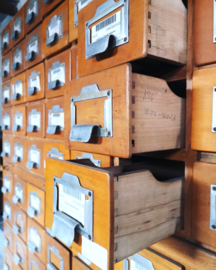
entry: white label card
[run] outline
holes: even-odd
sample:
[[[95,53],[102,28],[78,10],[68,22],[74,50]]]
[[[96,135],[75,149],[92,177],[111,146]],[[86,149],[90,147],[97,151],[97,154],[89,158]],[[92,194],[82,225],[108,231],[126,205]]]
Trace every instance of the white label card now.
[[[23,189],[17,186],[15,186],[15,194],[18,198],[22,200],[23,198]]]
[[[3,125],[8,126],[9,128],[10,124],[10,117],[8,114],[7,116],[3,116]]]
[[[79,11],[89,4],[89,3],[93,1],[94,0],[81,0],[78,4],[78,11]]]
[[[9,189],[9,193],[11,189],[11,181],[9,179],[5,178],[4,179],[4,186],[8,191]]]
[[[39,111],[38,113],[30,114],[29,117],[29,125],[37,126],[38,129],[40,129],[41,125],[41,114]]]
[[[9,33],[8,33],[4,35],[3,38],[3,43],[5,43],[9,44]]]
[[[85,210],[85,194],[79,192],[72,188],[67,187],[61,184],[59,184],[59,211],[61,211],[80,222],[82,225],[86,225],[84,224]]]
[[[50,116],[50,125],[55,126],[60,126],[62,130],[63,128],[64,130],[64,112],[56,112],[58,113],[54,112],[56,113],[51,113]]]
[[[7,204],[5,204],[4,207],[5,211],[10,218],[11,215],[11,207]]]
[[[20,127],[20,129],[22,129],[23,123],[23,116],[21,115],[15,115],[15,122],[14,120],[15,124],[16,125]]]
[[[31,5],[28,9],[28,15],[32,13],[35,13],[36,15],[37,9],[37,1],[36,1],[32,4],[34,5]]]
[[[118,12],[109,17],[97,24],[92,27],[92,43],[93,43],[102,38],[106,36],[111,34],[117,37],[120,35],[121,31],[121,23],[120,25],[121,19],[121,11],[118,11]]]
[[[36,40],[28,45],[28,51],[29,53],[32,52],[38,53],[38,39],[36,39]]]
[[[7,153],[10,157],[10,143],[4,143],[4,152]]]
[[[4,100],[6,97],[9,101],[10,97],[10,93],[9,89],[5,89],[5,91],[3,88],[3,96]]]
[[[60,31],[61,27],[61,20],[58,19],[57,21],[49,26],[48,27],[48,33],[49,37],[55,35],[53,34],[57,34],[60,35],[61,29]]]
[[[30,234],[29,232],[30,236],[30,241],[34,243],[37,247],[38,249],[41,245],[41,238],[39,234],[37,233],[35,229],[30,227]]]
[[[65,69],[62,65],[61,67],[59,67],[55,69],[54,69],[50,72],[49,81],[50,83],[50,81],[54,81],[58,80],[64,83],[65,83]]]
[[[14,55],[14,63],[22,63],[22,53],[20,50],[18,53]]]
[[[12,85],[12,88],[13,94],[20,94],[21,97],[23,92],[22,89],[22,82],[18,82],[20,83],[14,83],[16,84]]]
[[[31,194],[30,197],[30,206],[34,208],[36,210],[38,211],[36,212],[40,212],[40,198],[39,198],[36,196]]]
[[[9,60],[8,60],[4,62],[3,65],[3,71],[5,71],[9,73]]]
[[[19,19],[13,26],[14,31],[22,32],[21,31],[21,20]]]
[[[24,147],[15,145],[14,149],[15,155],[22,159],[23,155],[23,148]]]
[[[35,150],[31,149],[30,152],[30,160],[38,165],[39,163],[40,165],[40,151],[39,150]]]
[[[39,90],[40,92],[40,77],[38,74],[37,76],[30,78],[30,87],[36,87],[38,92]]]
[[[64,160],[63,156],[61,156],[54,154],[50,154],[49,157],[60,160]]]

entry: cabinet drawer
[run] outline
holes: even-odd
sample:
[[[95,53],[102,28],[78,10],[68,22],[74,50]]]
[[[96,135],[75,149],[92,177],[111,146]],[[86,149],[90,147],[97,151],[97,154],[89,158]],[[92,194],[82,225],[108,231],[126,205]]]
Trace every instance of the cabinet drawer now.
[[[25,34],[27,34],[37,25],[42,21],[42,1],[44,0],[27,0],[23,8],[24,10],[24,18],[25,24],[24,28],[25,30]]]
[[[41,137],[41,138],[45,137],[45,105],[43,99],[42,101],[34,102],[30,103],[27,107],[27,136],[32,137]]]
[[[62,4],[55,9],[50,15],[43,20],[43,52],[45,56],[46,57],[51,55],[61,50],[69,45],[69,21],[68,0],[65,0]]]
[[[146,68],[142,63],[147,63],[146,69],[149,70],[149,65],[154,64],[155,69],[155,61],[171,62],[174,64],[186,64],[187,16],[187,10],[181,0],[174,1],[170,0],[168,1],[164,0],[160,1],[155,0],[147,1],[140,0],[138,1],[121,0],[114,3],[113,0],[97,0],[89,3],[87,7],[79,11],[78,18],[78,34],[79,38],[78,55],[79,62],[78,67],[78,74],[80,77],[131,61],[138,60],[137,64],[141,66],[142,70]]]
[[[15,204],[26,212],[27,212],[27,183],[15,175],[14,176],[14,188],[13,195],[14,193],[13,200],[12,200],[14,204]]]
[[[15,236],[14,239],[15,239],[14,244],[14,252],[13,259],[15,268],[16,266],[20,266],[22,270],[28,270],[28,256],[27,247],[26,245],[19,236]]]
[[[71,252],[62,245],[56,240],[50,236],[46,233],[45,237],[46,249],[46,261],[47,269],[53,269],[60,270],[64,269],[65,270],[72,270],[71,265],[72,261],[72,257]],[[62,268],[62,265],[64,265],[64,268]]]
[[[47,15],[62,2],[65,0],[44,0],[46,1],[42,1],[42,13],[43,17]]]
[[[49,99],[46,103],[46,118],[45,116],[46,122],[46,136],[47,138],[64,139],[64,98],[62,97],[56,97],[58,98]]]
[[[1,189],[1,191],[4,195],[5,196],[9,198],[11,201],[13,197],[13,188],[14,178],[13,174],[9,171],[3,170],[3,185]]]
[[[45,261],[46,254],[45,237],[46,232],[44,228],[40,226],[37,222],[32,219],[28,217],[28,221],[27,238],[27,246],[29,251],[33,254],[37,256],[42,262],[43,264],[47,263]]]
[[[27,167],[25,167],[27,160],[27,141],[25,137],[13,137],[12,158],[12,162],[17,166],[25,169]]]
[[[13,47],[23,39],[25,35],[24,30],[24,8],[21,8],[16,14],[13,18],[11,22],[11,33],[10,38],[12,41],[12,47]]]
[[[2,123],[1,128],[3,132],[3,134],[10,134],[12,133],[11,128],[12,130],[12,120],[11,115],[12,115],[11,111],[12,112],[11,108],[6,108],[2,109]]]
[[[12,58],[12,49],[11,51],[6,54],[6,55],[2,57],[2,73],[1,71],[2,82],[4,82],[10,79],[11,78],[11,74]]]
[[[12,49],[11,53],[12,55],[11,73],[12,78],[14,76],[15,76],[20,73],[24,71],[25,55],[25,50],[26,44],[25,39],[22,41]]]
[[[23,106],[16,106],[12,108],[12,131],[13,135],[24,136],[26,135],[26,106],[22,105]]]
[[[2,55],[4,55],[11,49],[12,45],[11,38],[10,40],[11,31],[10,33],[11,29],[11,22],[9,22],[7,26],[2,30],[1,39],[1,47]]]
[[[13,254],[8,248],[4,248],[4,251],[2,255],[3,255],[3,269],[13,269]]]
[[[44,63],[40,63],[40,64],[26,71],[26,92],[27,90],[26,97],[27,101],[32,101],[45,98],[44,97]]]
[[[3,223],[4,231],[3,229],[4,237],[4,247],[9,249],[11,253],[12,251],[13,253],[14,235],[12,229],[12,228],[5,220]]]
[[[163,80],[143,75],[132,73],[130,64],[126,64],[121,66],[88,76],[74,80],[68,83],[65,88],[64,99],[65,121],[65,131],[64,129],[66,147],[73,150],[92,152],[100,154],[127,158],[136,153],[183,148],[185,135],[185,99],[179,97],[172,92],[167,83]]]
[[[44,142],[44,154],[45,162],[47,158],[53,158],[63,160],[69,160],[71,158],[70,154],[70,150],[66,149],[64,146],[64,144],[56,142]]]
[[[71,80],[71,50],[69,49],[45,61],[45,79],[46,83],[45,88],[46,94],[45,92],[46,98],[50,98],[58,96],[62,96],[64,93],[64,84]]]
[[[12,226],[13,226],[14,217],[13,216],[13,204],[11,200],[10,200],[5,196],[3,196],[4,201],[3,210],[4,211],[3,214],[3,219],[8,222],[9,225]]]
[[[78,258],[75,256],[74,256],[72,260],[72,269],[86,270],[90,270],[93,269],[89,267],[83,262]]]
[[[26,102],[26,79],[25,77],[26,73],[24,72],[16,76],[11,79],[12,97],[12,102],[11,100],[12,105],[16,105],[21,104]]]
[[[20,237],[26,244],[27,241],[27,215],[24,211],[14,204],[13,205],[13,229],[14,235],[16,235]]]
[[[2,84],[2,106],[3,108],[11,106],[11,99],[12,95],[11,92],[12,94],[11,87],[11,80],[9,80],[3,83]]]
[[[41,24],[35,28],[31,33],[26,36],[25,41],[26,39],[25,50],[25,69],[27,69],[43,61],[43,54],[42,47],[43,49],[42,34],[42,24]],[[42,0],[38,1],[41,2]]]
[[[35,255],[28,251],[28,264],[29,270],[46,270],[46,267],[45,266]]]
[[[27,213],[29,217],[34,219],[36,221],[42,226],[44,226],[45,212],[45,192],[32,185],[28,183],[27,186],[27,204],[28,208]]]
[[[13,141],[13,137],[10,135],[3,135],[3,152],[2,150],[1,156],[4,160],[5,161],[12,163],[10,162],[12,162],[12,158],[13,152],[12,154]]]
[[[44,142],[42,141],[36,140],[32,140],[28,139],[27,142],[27,160],[26,167],[29,171],[38,175],[42,177],[44,177]]]
[[[103,269],[106,264],[109,270],[114,261],[117,262],[132,255],[137,250],[141,250],[156,242],[169,236],[182,229],[183,221],[182,211],[183,193],[184,163],[175,161],[153,160],[141,163],[103,169],[86,165],[88,161],[73,161],[71,162],[52,159],[47,159],[46,164],[46,227],[52,230],[52,234],[71,249],[72,247],[80,253],[88,260],[98,267]],[[93,250],[97,250],[102,254],[99,261]],[[145,193],[140,187],[145,185]],[[136,214],[136,224],[132,223]],[[69,223],[74,225],[70,225],[70,229],[66,229]],[[75,204],[80,206],[75,210]],[[90,265],[91,268],[96,269],[93,265]],[[127,245],[128,241],[133,244]],[[100,210],[103,205],[103,211]]]

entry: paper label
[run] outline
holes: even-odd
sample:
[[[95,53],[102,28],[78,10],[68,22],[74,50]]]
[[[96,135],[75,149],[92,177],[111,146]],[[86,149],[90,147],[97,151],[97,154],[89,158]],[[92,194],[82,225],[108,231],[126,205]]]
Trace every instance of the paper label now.
[[[49,37],[55,34],[61,35],[60,34],[61,24],[61,20],[58,19],[55,23],[53,23],[49,26],[48,27],[48,35]]]
[[[14,149],[15,155],[22,159],[23,155],[23,148],[24,147],[15,145]]]
[[[30,152],[30,160],[38,165],[40,164],[40,151],[39,150],[35,150],[31,149]]]
[[[108,268],[108,253],[106,249],[93,242],[92,242],[86,238],[87,237],[82,236],[82,255],[97,266],[101,269],[103,270],[107,270]]]
[[[41,126],[41,115],[39,111],[38,113],[30,114],[29,115],[29,125],[37,126],[38,131],[39,130]]]
[[[4,44],[5,43],[9,44],[9,33],[7,32],[3,37],[2,43]]]
[[[30,226],[30,233],[29,231],[30,237],[30,241],[34,243],[38,249],[39,248],[41,247],[41,239],[40,235],[36,232],[35,228],[31,228]]]
[[[60,126],[62,131],[64,128],[64,112],[59,112],[57,113],[51,113],[50,116],[50,125],[55,126]]]
[[[23,189],[17,186],[15,186],[15,194],[18,198],[22,200],[23,198]]]
[[[13,25],[14,33],[16,31],[21,32],[21,20],[20,19]]]
[[[40,211],[40,198],[39,198],[36,196],[31,194],[30,197],[30,206],[34,208],[39,214]]]
[[[10,116],[8,115],[5,116],[4,114],[3,119],[3,125],[10,127]]]
[[[79,192],[73,188],[72,187],[70,188],[65,186],[61,184],[59,184],[59,211],[61,211],[80,222],[83,226],[84,224],[85,210],[85,194]]]
[[[5,62],[4,60],[3,67],[3,71],[7,71],[5,72],[9,73],[9,61],[7,58]]]
[[[10,157],[10,143],[4,143],[4,152],[7,153]]]
[[[32,13],[35,13],[36,15],[37,11],[37,1],[36,1],[33,3],[34,4],[29,7],[28,8],[27,13],[28,11],[28,15]]]
[[[60,160],[64,160],[63,156],[62,156],[55,154],[50,154],[49,157]]]
[[[10,97],[10,93],[9,89],[5,89],[5,91],[3,88],[3,96],[4,100],[6,97],[9,101]]]
[[[40,77],[41,76],[37,75],[34,77],[29,78],[30,83],[29,81],[30,87],[36,87],[38,92],[39,90],[40,92]]]
[[[89,4],[89,3],[93,1],[94,0],[81,0],[78,4],[78,11],[79,11]]]
[[[22,51],[20,51],[14,55],[14,63],[20,63],[21,65],[22,61]]]
[[[109,17],[97,24],[92,27],[92,43],[93,43],[102,38],[105,36],[112,34],[113,35],[117,37],[119,37],[119,36],[121,32],[121,23],[120,25],[121,19],[121,11],[118,11],[118,12]]]
[[[32,51],[36,53],[38,53],[38,46],[39,48],[38,43],[38,39],[35,40],[35,41],[29,44],[28,45],[28,53],[32,52]]]
[[[54,69],[50,72],[49,81],[50,83],[50,81],[54,81],[59,80],[61,82],[65,83],[65,69],[62,65],[61,67],[59,67],[55,69]]]
[[[11,186],[11,182],[8,178],[4,178],[4,186],[9,192],[10,194]]]
[[[6,212],[9,217],[11,216],[11,207],[7,204],[5,204],[4,207],[5,212]]]
[[[12,85],[12,88],[13,94],[20,94],[21,97],[23,95],[22,86],[22,82],[18,82],[20,83],[14,83],[16,84]]]
[[[15,125],[16,125],[20,127],[20,129],[22,129],[23,123],[23,116],[19,114],[20,115],[16,115],[15,113],[15,121],[14,119]]]

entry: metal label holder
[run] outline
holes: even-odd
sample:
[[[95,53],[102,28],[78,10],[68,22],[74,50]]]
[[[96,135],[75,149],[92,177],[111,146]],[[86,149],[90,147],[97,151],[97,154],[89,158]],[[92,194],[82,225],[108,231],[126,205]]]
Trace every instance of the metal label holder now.
[[[19,68],[22,64],[22,50],[21,50],[17,48],[15,51],[15,52],[13,56],[13,61],[12,70],[18,70]],[[14,62],[17,60],[15,60],[17,56],[18,55],[21,54],[21,62]]]
[[[18,266],[20,262],[23,266],[25,261],[25,256],[24,251],[22,247],[21,243],[16,241],[15,244],[15,253],[13,259],[14,263]],[[21,248],[22,252],[22,256],[20,257],[17,253],[17,249],[18,249],[17,247],[18,245],[20,250]]]
[[[83,0],[78,0],[74,2],[74,27],[77,27],[78,25],[78,19],[79,7],[79,3]],[[94,0],[88,0],[86,1],[87,3],[83,8],[91,2]]]
[[[12,127],[12,131],[15,132],[21,130],[23,126],[23,122],[21,125],[17,125],[15,120],[15,123]],[[19,111],[16,111],[14,115],[14,119],[16,119],[17,116],[19,116],[23,118],[23,114]]]
[[[31,24],[32,22],[38,14],[38,0],[30,0],[30,2],[27,8],[26,15],[25,23],[27,24]],[[36,9],[35,13],[34,11],[31,11],[29,14],[29,10],[33,8],[34,6],[35,5],[36,5]]]
[[[11,220],[11,208],[8,202],[5,202],[4,205],[3,219],[6,220],[7,219]],[[9,208],[10,208],[10,213],[7,213],[7,211],[5,211],[5,206]]]
[[[46,45],[49,46],[53,45],[56,42],[63,37],[63,30],[62,15],[59,16],[55,15],[51,20],[49,25],[46,28]],[[56,27],[54,26],[57,22],[58,24],[58,20],[60,22],[59,33],[56,33],[56,31],[53,35],[49,36],[49,27]]]
[[[54,105],[52,109],[48,111],[48,124],[49,122],[46,133],[49,134],[56,134],[58,130],[59,131],[63,131],[64,129],[64,127],[57,125],[51,125],[51,114],[54,113],[60,113],[64,112],[64,109],[62,108],[58,105]]]
[[[129,0],[118,0],[120,1],[116,2],[113,0],[107,0],[106,2],[97,8],[95,15],[92,19],[86,22],[85,31],[85,43],[86,55],[86,59],[89,59],[99,54],[129,42]],[[121,24],[120,36],[117,37],[112,34],[111,33],[101,38],[93,43],[91,43],[91,31],[90,27],[98,21],[103,18],[107,15],[120,7],[121,7],[121,19],[120,26]]]
[[[14,220],[13,231],[15,235],[18,235],[18,233],[23,234],[24,230],[24,221],[20,213],[18,212],[16,212],[14,216]],[[17,219],[18,217],[21,221],[21,227],[17,225]]]
[[[32,218],[35,216],[40,216],[41,212],[41,200],[40,198],[35,191],[31,191],[33,192],[30,192],[29,196],[30,200],[30,204],[27,211],[28,216]],[[33,196],[37,198],[39,202],[39,205],[37,209],[32,206],[31,205],[31,196]]]
[[[33,36],[29,39],[31,40],[27,43],[27,55],[25,56],[25,60],[27,61],[31,61],[35,59],[35,58],[39,53],[39,47],[38,49],[39,43],[39,37],[37,36]],[[30,46],[35,42],[37,41],[37,47],[36,51],[34,50],[30,50]]]
[[[48,90],[55,90],[55,89],[60,87],[64,85],[65,83],[65,63],[61,63],[58,61],[54,63],[53,62],[52,69],[51,67],[48,71]],[[57,80],[51,81],[51,73],[57,69],[59,68],[63,68],[64,70],[64,76],[63,80],[58,78]]]
[[[22,87],[22,81],[19,79],[18,78],[13,86],[14,92],[12,95],[12,100],[19,100],[22,95],[22,94],[16,92],[16,89],[17,85],[21,84]]]
[[[1,153],[1,157],[6,157],[4,156],[9,157],[10,157],[11,151],[10,146],[10,142],[7,140],[6,139],[3,143],[3,152]],[[8,148],[9,152],[8,152],[5,150],[6,146],[4,145],[8,145],[9,149]]]
[[[210,188],[210,229],[216,231],[216,185],[211,185]]]
[[[10,62],[8,58],[5,58],[5,59],[2,66],[3,66],[3,71],[1,73],[1,77],[5,77],[5,79],[8,75],[10,66]],[[8,67],[6,70],[5,67]]]
[[[4,247],[10,246],[11,248],[12,244],[12,239],[11,241],[12,237],[10,231],[7,227],[4,226]],[[9,236],[7,239],[6,234],[6,232]]]
[[[5,117],[9,118],[9,125],[6,125],[4,124],[1,126],[2,130],[9,130],[10,128],[10,115],[7,113],[4,114],[2,120],[3,118],[3,124],[4,122],[4,118],[7,118]]]
[[[80,157],[78,156],[75,158],[79,160],[82,159],[89,159],[95,166],[100,167],[101,167],[101,161],[99,160],[94,159],[93,155],[88,153],[82,153],[84,154]]]
[[[3,90],[2,89],[3,95],[2,104],[7,104],[10,100],[10,92],[9,93],[9,97],[4,97],[4,91],[10,91],[10,89],[7,85],[6,85]]]
[[[41,253],[41,237],[38,232],[38,230],[34,227],[29,227],[29,235],[31,236],[31,231],[34,231],[34,234],[38,235],[36,236],[40,238],[40,242],[39,246],[36,245],[34,241],[32,241],[31,237],[30,238],[29,236],[30,240],[27,244],[28,249],[33,255],[36,250],[39,253]]]
[[[47,157],[56,159],[60,160],[64,160],[64,154],[59,152],[60,151],[56,148],[52,148],[51,150],[47,152]]]
[[[92,136],[101,137],[112,137],[113,135],[112,125],[113,120],[112,111],[112,91],[111,89],[102,91],[99,90],[97,85],[95,83],[94,85],[90,85],[82,88],[79,96],[72,97],[71,100],[71,131],[69,136],[69,140],[71,141],[84,142],[89,142]],[[104,102],[104,128],[99,127],[101,126],[95,125],[76,125],[76,109],[75,102],[77,102],[99,98],[104,98],[102,97],[107,97],[107,98]]]
[[[40,167],[40,161],[39,159],[39,163],[35,162],[36,161],[31,161],[31,159],[29,159],[27,162],[26,167],[29,169],[37,168]],[[33,145],[29,148],[28,153],[28,157],[30,158],[31,156],[31,150],[38,151],[40,155],[40,149],[38,149],[36,145]]]
[[[9,44],[9,30],[6,30],[4,33],[3,37],[2,35],[2,41],[1,50],[3,50],[7,49],[7,48]],[[3,41],[6,39],[7,39],[7,42]]]
[[[27,91],[27,95],[32,95],[36,94],[36,92],[40,91],[40,81],[39,83],[39,88],[35,86],[33,87],[30,86]],[[38,73],[35,71],[34,70],[28,78],[28,85],[31,85],[31,79],[33,79],[35,77],[39,76],[40,79],[40,75],[39,71]]]
[[[15,20],[15,21],[12,28],[13,28],[13,31],[10,37],[10,39],[12,39],[16,40],[21,32],[21,17],[17,17]],[[19,23],[20,25],[20,30],[18,31],[19,30],[14,30],[15,26]]]
[[[64,270],[64,261],[63,257],[60,256],[60,253],[58,249],[54,246],[49,246],[48,244],[48,259],[47,270],[54,270],[58,269],[51,263],[51,252],[55,254],[56,258],[57,256],[60,262],[60,269],[58,270]]]
[[[7,175],[6,175],[3,180],[4,186],[1,187],[1,191],[4,195],[6,192],[10,194],[11,192],[11,181]],[[7,180],[10,184],[9,183],[9,188],[7,187],[5,183]]]
[[[36,132],[40,130],[41,129],[40,126],[34,125],[30,124],[32,125],[28,125],[26,131],[29,132]],[[31,122],[31,116],[36,114],[40,115],[40,123],[41,121],[41,115],[40,111],[35,110],[37,109],[31,109],[33,110],[29,113],[28,117],[28,121]]]
[[[10,256],[6,253],[4,253],[4,256],[7,257],[7,262],[8,260],[10,262],[10,266],[9,266],[5,263],[4,262],[3,269],[6,270],[11,270],[12,268],[12,263],[10,259]]]
[[[147,270],[155,270],[155,269],[151,261],[142,256],[138,254],[133,255],[135,256],[130,256],[129,258],[124,260],[123,263],[123,270],[130,270],[129,266],[129,262],[128,259],[129,259],[134,262],[136,263],[144,269]]]
[[[23,203],[23,189],[20,183],[16,183],[15,186],[14,191],[15,189],[15,194],[12,199],[13,203],[16,204],[18,203],[16,202]],[[16,187],[22,190],[22,197],[17,195],[16,192]]]
[[[17,142],[14,146],[14,151],[15,155],[13,156],[12,161],[15,163],[24,161],[23,160],[23,147],[20,142]],[[17,153],[16,148],[17,147],[22,148],[22,152],[20,156],[16,155],[16,151]]]

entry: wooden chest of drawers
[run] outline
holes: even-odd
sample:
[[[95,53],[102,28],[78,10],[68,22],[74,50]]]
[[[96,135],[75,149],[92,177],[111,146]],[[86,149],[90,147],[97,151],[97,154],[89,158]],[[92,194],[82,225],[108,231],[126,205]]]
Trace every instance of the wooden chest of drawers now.
[[[21,104],[26,102],[26,73],[24,72],[11,79],[12,97],[12,102],[11,100],[12,105],[16,105]]]

